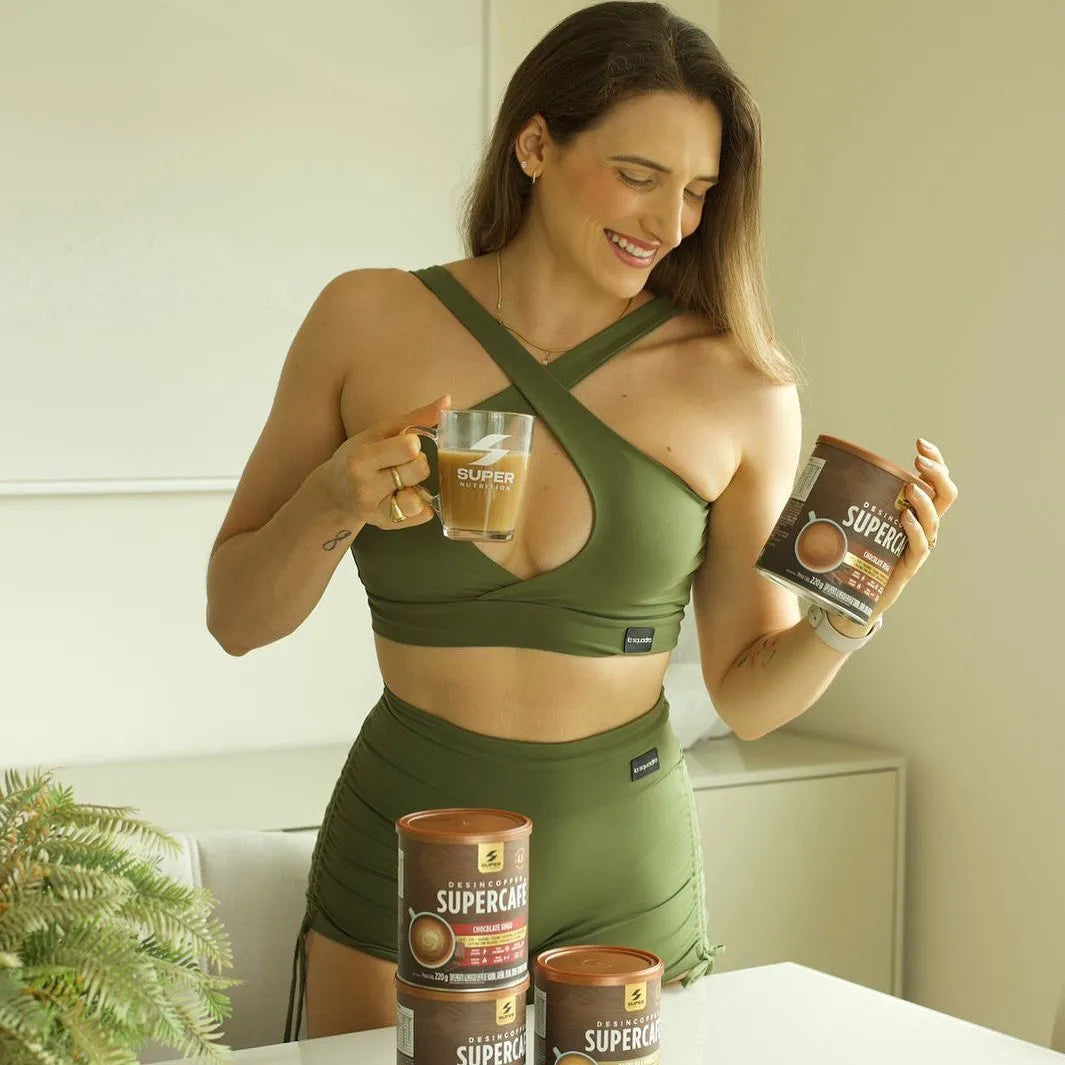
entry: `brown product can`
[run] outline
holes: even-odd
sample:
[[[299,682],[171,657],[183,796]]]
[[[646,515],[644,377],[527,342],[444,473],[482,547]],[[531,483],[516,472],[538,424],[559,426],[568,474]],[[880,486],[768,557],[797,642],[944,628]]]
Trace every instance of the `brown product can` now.
[[[405,983],[421,987],[456,990],[493,990],[516,984],[528,973],[529,847],[532,821],[522,814],[490,809],[452,808],[412,813],[398,820],[398,977]]]
[[[415,987],[396,980],[396,1015],[397,1065],[526,1065],[526,997],[530,982],[527,975],[520,983],[505,989],[456,992]]]
[[[534,1065],[658,1065],[663,962],[651,952],[626,947],[585,945],[556,948],[539,954],[535,964]]]
[[[821,435],[755,566],[766,577],[860,624],[867,623],[908,541],[901,522],[902,512],[910,507],[905,495],[906,483],[917,483],[933,496],[935,490],[915,474],[857,446],[834,437]]]

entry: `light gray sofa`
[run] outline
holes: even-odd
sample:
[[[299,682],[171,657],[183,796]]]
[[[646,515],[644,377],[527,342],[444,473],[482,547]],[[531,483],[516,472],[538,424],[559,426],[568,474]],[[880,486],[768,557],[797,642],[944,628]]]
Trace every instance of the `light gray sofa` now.
[[[228,990],[233,1009],[220,1042],[237,1050],[278,1043],[283,1035],[295,941],[304,910],[304,895],[316,831],[276,832],[242,830],[175,835],[182,847],[181,855],[165,858],[160,871],[184,883],[206,887],[215,894],[219,904],[213,912],[231,938],[234,965],[222,975],[243,979],[246,983]],[[180,1056],[172,1049],[149,1043],[141,1051],[140,1062],[160,1062]]]

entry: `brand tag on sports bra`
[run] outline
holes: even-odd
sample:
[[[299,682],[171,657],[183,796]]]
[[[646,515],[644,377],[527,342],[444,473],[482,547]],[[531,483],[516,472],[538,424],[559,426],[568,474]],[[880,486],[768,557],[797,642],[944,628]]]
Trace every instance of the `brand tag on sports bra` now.
[[[653,643],[654,628],[637,628],[631,627],[626,629],[624,643],[624,653],[646,653],[650,651]]]
[[[636,781],[658,770],[660,766],[660,760],[657,748],[653,748],[647,752],[630,761],[631,771],[631,780]]]

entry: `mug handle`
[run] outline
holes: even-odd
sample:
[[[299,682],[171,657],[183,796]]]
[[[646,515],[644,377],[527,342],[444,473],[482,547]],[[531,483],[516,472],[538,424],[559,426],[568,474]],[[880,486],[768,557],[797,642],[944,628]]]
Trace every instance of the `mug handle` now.
[[[416,492],[434,511],[439,519],[442,516],[440,495],[431,493],[419,484],[414,486]],[[412,425],[404,428],[399,435],[411,433],[430,439],[438,448],[438,429],[416,425]]]

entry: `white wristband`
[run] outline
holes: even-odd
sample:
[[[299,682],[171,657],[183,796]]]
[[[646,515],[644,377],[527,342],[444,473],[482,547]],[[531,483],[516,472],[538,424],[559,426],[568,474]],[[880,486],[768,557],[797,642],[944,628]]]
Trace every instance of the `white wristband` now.
[[[883,615],[879,616],[874,623],[871,631],[862,637],[849,637],[839,632],[832,625],[826,610],[815,603],[810,605],[806,613],[806,618],[817,635],[826,645],[842,653],[849,653],[860,649],[873,638],[883,625]]]

